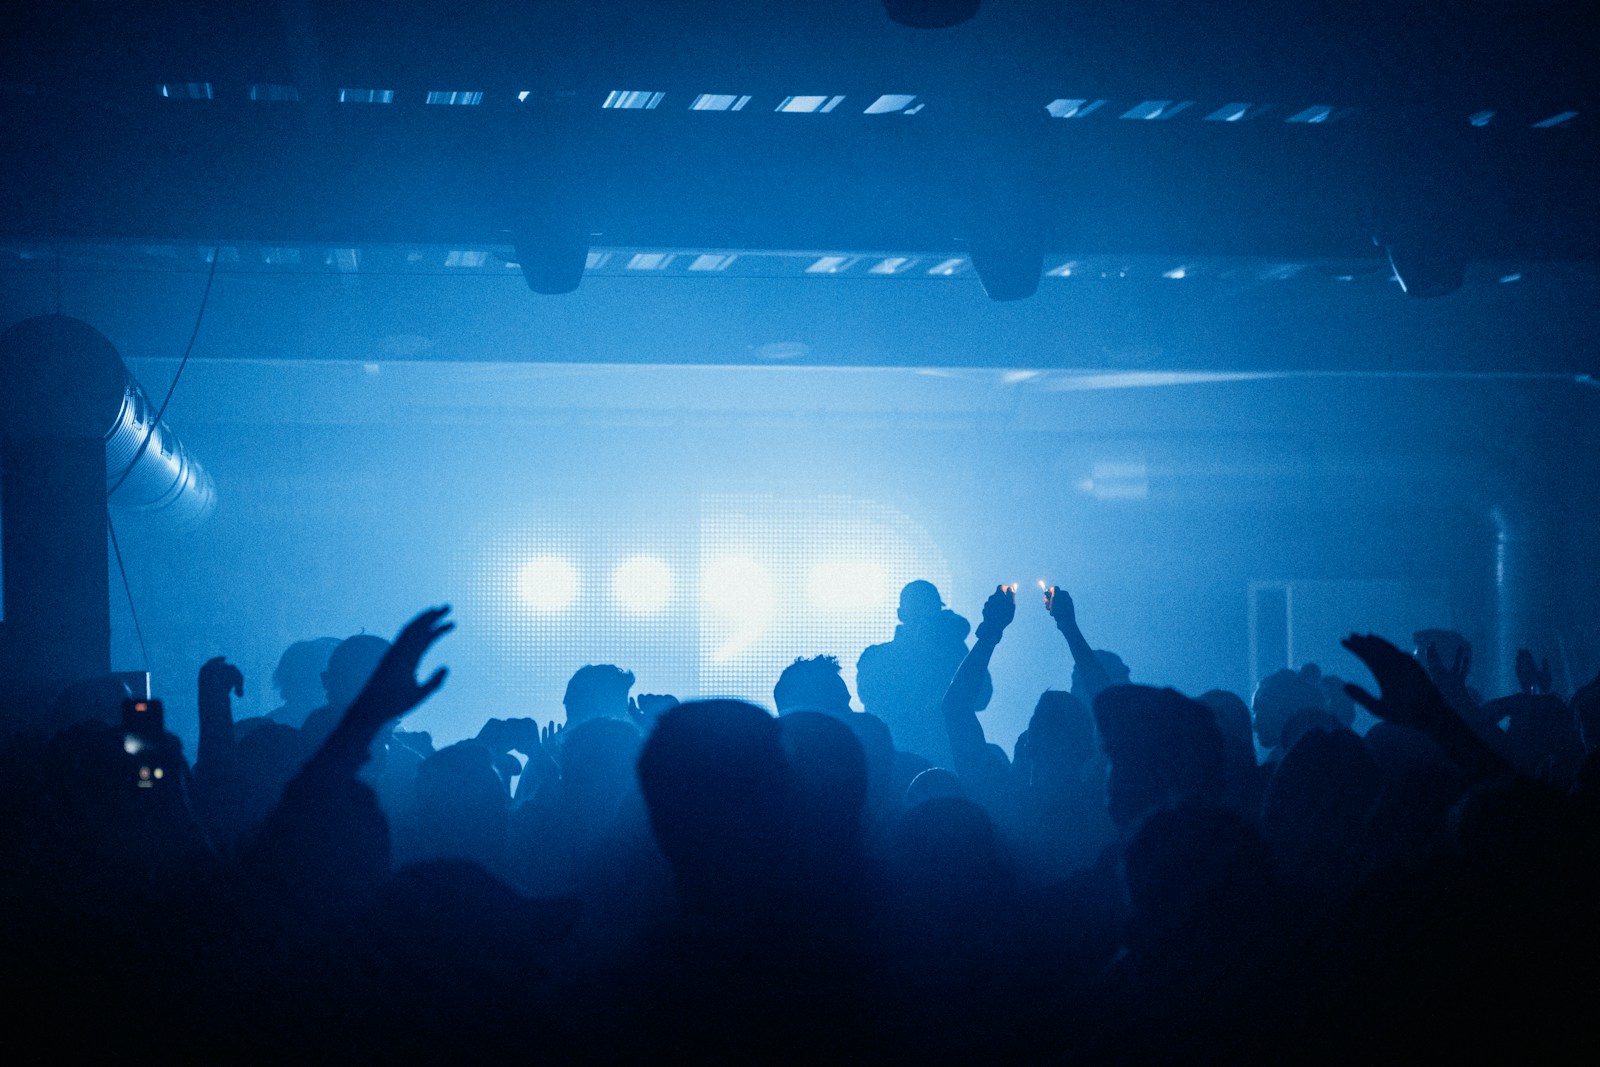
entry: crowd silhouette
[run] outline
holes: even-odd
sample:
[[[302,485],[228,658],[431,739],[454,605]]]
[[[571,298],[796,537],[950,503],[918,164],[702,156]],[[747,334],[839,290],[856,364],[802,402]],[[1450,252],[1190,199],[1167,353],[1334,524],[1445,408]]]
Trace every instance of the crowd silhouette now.
[[[1251,696],[1134,685],[1121,659],[1088,643],[1067,590],[1046,589],[1043,605],[1072,665],[1072,691],[1044,691],[1010,753],[985,734],[992,654],[1019,616],[1016,587],[997,586],[973,629],[924,581],[904,589],[895,639],[861,652],[858,712],[834,657],[799,658],[774,681],[774,713],[746,702],[633,693],[635,675],[612,665],[585,665],[566,687],[564,722],[488,717],[475,738],[441,747],[403,722],[447,680],[444,668],[419,679],[418,663],[453,627],[447,607],[424,610],[394,637],[302,640],[286,650],[273,680],[284,704],[264,718],[233,720],[246,679],[222,657],[198,667],[200,739],[192,763],[162,724],[107,683],[82,684],[55,707],[53,734],[15,708],[0,751],[0,885],[12,1018],[54,1055],[268,1061],[497,1056],[533,1062],[655,1060],[1230,1062],[1374,1061],[1574,1055],[1590,1037],[1600,878],[1600,677],[1570,695],[1555,691],[1548,664],[1518,656],[1518,692],[1487,700],[1471,682],[1471,649],[1457,633],[1419,631],[1412,651],[1370,634],[1343,641],[1372,674],[1371,689],[1304,667],[1269,675]]]

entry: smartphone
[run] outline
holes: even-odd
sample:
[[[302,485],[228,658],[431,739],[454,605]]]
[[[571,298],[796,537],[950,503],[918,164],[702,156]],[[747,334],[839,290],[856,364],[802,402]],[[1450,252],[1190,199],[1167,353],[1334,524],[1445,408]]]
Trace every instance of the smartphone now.
[[[133,699],[124,700],[122,707],[122,726],[125,733],[143,739],[159,739],[164,733],[164,707],[159,699]]]
[[[167,775],[167,769],[163,766],[159,756],[164,747],[159,743],[164,734],[164,708],[161,700],[132,698],[124,701],[122,707],[122,724],[124,732],[124,750],[132,759],[136,786],[141,789],[155,789]]]

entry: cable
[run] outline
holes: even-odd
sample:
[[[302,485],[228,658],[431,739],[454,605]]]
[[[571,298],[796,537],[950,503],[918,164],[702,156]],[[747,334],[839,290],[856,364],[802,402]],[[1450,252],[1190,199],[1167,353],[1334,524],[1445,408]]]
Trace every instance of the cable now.
[[[220,246],[214,248],[206,283],[192,333],[181,360],[162,402],[149,423],[144,438],[126,468],[107,492],[108,499],[122,486],[147,450],[157,427],[162,420],[189,359],[202,325],[220,254]]]
[[[111,515],[107,512],[107,526],[111,543],[140,648],[145,672],[149,673],[150,665],[146,643],[135,605]]]
[[[127,467],[107,492],[108,498],[114,494],[128,478],[148,448],[157,425],[161,422],[192,352],[201,327],[216,271],[220,248],[214,248],[206,284],[198,310],[195,324],[181,361],[159,408],[148,425],[144,438]],[[148,650],[111,515],[108,509],[106,520],[110,540],[141,652],[145,673],[150,671]]]

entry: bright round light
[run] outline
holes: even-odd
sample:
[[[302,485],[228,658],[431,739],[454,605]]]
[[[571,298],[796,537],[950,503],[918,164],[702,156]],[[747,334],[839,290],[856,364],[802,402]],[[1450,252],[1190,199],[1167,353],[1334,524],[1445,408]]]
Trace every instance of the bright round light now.
[[[882,566],[868,561],[832,561],[818,564],[810,569],[807,581],[807,594],[811,605],[820,610],[832,612],[861,613],[877,610],[888,604],[889,584]]]
[[[659,611],[666,606],[672,596],[673,580],[671,568],[660,559],[648,556],[637,556],[624,561],[615,568],[612,578],[612,590],[617,603],[626,610],[644,613]]]
[[[749,621],[768,618],[775,608],[776,593],[772,579],[766,570],[748,557],[736,556],[721,558],[707,566],[701,575],[701,594],[704,605],[713,613],[732,619]]]
[[[554,612],[564,610],[576,598],[578,590],[578,574],[566,559],[546,556],[533,558],[523,565],[518,574],[518,591],[525,604],[536,611]]]

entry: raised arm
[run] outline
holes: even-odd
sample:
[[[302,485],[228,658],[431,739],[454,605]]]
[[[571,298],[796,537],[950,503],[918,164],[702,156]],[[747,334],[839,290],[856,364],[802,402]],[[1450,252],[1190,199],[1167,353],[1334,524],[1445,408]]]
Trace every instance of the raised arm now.
[[[368,759],[370,747],[381,728],[411,711],[431,696],[443,684],[448,672],[441,666],[425,682],[418,682],[415,675],[421,659],[430,647],[454,628],[454,623],[442,621],[451,609],[446,606],[423,612],[406,625],[383,656],[368,682],[346,711],[342,720],[302,771],[353,777]]]
[[[1015,616],[1015,589],[1001,584],[985,602],[981,621],[976,631],[974,643],[952,677],[943,700],[943,711],[957,774],[972,785],[982,775],[990,760],[984,732],[975,712],[982,704],[989,663],[1004,631]]]
[[[419,705],[441,686],[447,673],[442,667],[419,684],[415,670],[427,649],[454,626],[442,620],[449,610],[445,607],[428,610],[406,624],[338,725],[284,791],[249,853],[256,879],[283,897],[309,904],[334,904],[375,886],[387,872],[390,856],[389,829],[372,790],[356,777],[380,729]]]
[[[1076,621],[1074,603],[1066,590],[1052,585],[1044,591],[1044,605],[1067,642],[1076,668],[1088,690],[1089,701],[1112,685],[1112,680],[1083,635]]]
[[[219,656],[209,660],[201,667],[198,678],[199,743],[195,768],[195,778],[219,781],[231,773],[235,749],[234,726],[230,694],[242,697],[244,693],[244,679],[240,670]]]
[[[1381,720],[1421,731],[1434,739],[1446,754],[1475,780],[1511,773],[1512,767],[1480,738],[1451,705],[1420,663],[1387,641],[1375,635],[1352,634],[1340,643],[1365,663],[1380,686],[1378,697],[1354,684],[1345,685],[1346,694]]]

